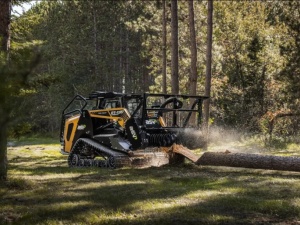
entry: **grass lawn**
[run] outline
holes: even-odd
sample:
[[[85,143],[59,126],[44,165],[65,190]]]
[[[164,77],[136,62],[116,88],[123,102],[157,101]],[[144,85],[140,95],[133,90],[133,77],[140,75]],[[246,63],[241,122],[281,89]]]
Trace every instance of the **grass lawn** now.
[[[95,168],[68,168],[66,157],[59,153],[60,146],[56,142],[45,140],[31,140],[17,143],[16,147],[8,147],[9,167],[9,181],[0,185],[0,224],[59,224],[63,225],[72,224],[187,224],[300,224],[300,173],[280,171],[260,170],[222,167],[196,166],[189,163],[179,166],[167,166],[159,168],[136,169],[124,168],[115,170]],[[295,146],[290,149],[277,151],[273,150],[269,153],[280,155],[290,154],[299,156],[300,150],[296,151]]]

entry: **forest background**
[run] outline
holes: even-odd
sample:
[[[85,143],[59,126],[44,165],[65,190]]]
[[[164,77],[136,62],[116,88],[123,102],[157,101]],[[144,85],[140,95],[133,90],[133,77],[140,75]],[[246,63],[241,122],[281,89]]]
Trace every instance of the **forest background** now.
[[[38,1],[30,9],[21,15],[13,14],[11,25],[11,43],[10,54],[11,60],[23,64],[32,60],[37,49],[41,57],[40,62],[31,73],[26,85],[16,91],[11,100],[14,123],[10,131],[12,138],[28,133],[49,134],[58,135],[62,110],[72,97],[76,94],[88,95],[91,91],[98,90],[132,93],[141,93],[145,92],[158,93],[163,92],[163,44],[163,1],[77,1],[68,1]],[[299,125],[300,61],[300,1],[273,1],[214,1],[211,93],[210,126],[225,129],[234,129],[244,134],[263,134],[269,137],[298,142]],[[188,1],[178,1],[179,57],[179,90],[181,94],[188,94],[190,87],[191,60]],[[194,14],[197,50],[197,95],[204,95],[207,41],[207,1],[194,1]],[[171,2],[166,0],[166,50],[167,92],[171,94]]]
[[[75,94],[86,95],[92,91],[99,90],[140,93],[145,92],[172,92],[174,82],[172,68],[171,3],[177,0],[144,1],[60,0],[38,1],[27,11],[21,15],[13,14],[10,22],[10,3],[21,4],[31,0],[0,0],[0,186],[1,206],[0,219],[3,223],[32,224],[93,224],[98,223],[121,224],[131,222],[135,224],[259,224],[299,224],[300,209],[299,175],[291,172],[276,172],[272,171],[195,166],[190,164],[178,167],[136,170],[128,168],[117,170],[101,170],[90,168],[67,168],[65,156],[59,153],[58,135],[62,110]],[[220,1],[214,0],[213,26],[210,123],[210,132],[216,128],[225,134],[234,129],[236,137],[246,135],[263,137],[267,144],[282,142],[292,142],[298,144],[291,151],[285,150],[287,146],[277,148],[251,149],[241,146],[242,152],[269,153],[273,155],[299,156],[299,130],[300,16],[300,1],[284,1],[280,0],[266,1]],[[196,70],[191,65],[194,60],[192,48],[190,20],[191,1],[178,1],[178,19],[179,93],[189,94],[194,82],[190,75]],[[209,43],[208,21],[209,1],[194,0],[193,4],[195,24],[197,87],[197,94],[202,95],[206,94],[207,56]],[[10,138],[17,138],[27,134],[50,135],[56,139],[49,144],[46,140],[35,142],[29,138],[7,143],[6,127],[10,127]],[[164,90],[164,64],[166,69],[166,90]],[[217,147],[217,152],[228,147],[221,141],[222,148]],[[167,58],[165,65],[163,59],[165,49]],[[164,37],[164,18],[167,30]],[[165,17],[162,3],[166,3]],[[7,163],[9,159],[9,166],[7,182]]]

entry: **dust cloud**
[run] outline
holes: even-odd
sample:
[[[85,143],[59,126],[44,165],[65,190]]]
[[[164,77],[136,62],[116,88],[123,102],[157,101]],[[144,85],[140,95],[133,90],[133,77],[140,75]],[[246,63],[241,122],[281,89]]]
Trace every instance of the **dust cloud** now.
[[[220,152],[230,151],[230,152],[234,153],[238,152],[243,153],[260,153],[264,151],[261,145],[260,146],[261,140],[258,138],[243,132],[233,129],[229,129],[213,126],[215,127],[210,127],[208,137],[205,137],[205,132],[201,130],[189,129],[185,129],[184,132],[180,133],[180,138],[183,145],[191,149],[196,149],[200,148],[204,150],[204,147],[207,139],[207,151]]]
[[[219,151],[223,152],[228,151],[234,153],[262,153],[264,150],[260,143],[262,143],[260,139],[259,138],[242,131],[240,131],[233,129],[229,129],[218,127],[212,127],[209,129],[208,142],[208,150],[211,151]]]

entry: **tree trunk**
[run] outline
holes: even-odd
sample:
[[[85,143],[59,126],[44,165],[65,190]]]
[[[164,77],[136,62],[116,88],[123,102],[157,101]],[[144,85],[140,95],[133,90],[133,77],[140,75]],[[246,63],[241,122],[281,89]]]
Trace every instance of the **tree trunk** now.
[[[198,160],[196,163],[198,165],[207,165],[218,166],[237,167],[247,168],[260,169],[279,170],[288,171],[296,171],[300,172],[300,157],[284,157],[280,156],[262,155],[255,154],[237,153],[223,152],[225,153],[219,152],[205,152]]]
[[[172,90],[172,94],[179,94],[179,83],[178,64],[178,14],[177,16],[178,10],[178,5],[177,0],[171,0],[171,36],[172,34],[171,41],[172,46],[171,51],[171,74],[172,72],[171,80]]]
[[[125,83],[126,81],[125,88],[125,93],[129,93],[133,92],[133,79],[130,72],[130,57],[129,40],[129,32],[126,28],[125,33]]]
[[[0,133],[0,181],[8,179],[7,178],[7,121],[4,121],[4,118],[1,118],[0,125],[1,126]],[[1,113],[1,117],[3,116]],[[2,109],[1,110],[2,112]]]
[[[194,15],[194,11],[193,0],[189,0],[191,1],[188,1],[189,9],[189,23],[190,33],[190,37],[191,61],[191,72],[189,78],[189,94],[192,95],[196,95],[197,87],[197,55],[196,36],[195,32]]]
[[[120,75],[119,80],[121,81],[120,84],[121,87],[120,88],[122,93],[125,93],[125,77],[123,69],[123,50],[122,48],[123,44],[123,40],[122,35],[123,37],[123,31],[122,26],[120,26],[119,35],[119,77]]]
[[[11,6],[11,0],[1,0],[0,3],[0,35],[1,47],[1,51],[8,53],[9,52],[10,44],[10,24]]]
[[[5,72],[3,72],[1,78],[2,85],[1,83],[0,88],[1,95],[0,102],[0,157],[0,180],[7,180],[7,127],[8,117],[9,113],[5,106],[6,102],[6,98],[7,94],[4,89],[6,85],[2,83],[6,80],[5,77]],[[10,37],[10,26],[11,4],[11,0],[0,0],[0,36],[1,46],[0,53],[3,52],[7,55],[7,64],[9,59]]]
[[[162,72],[163,80],[163,88],[162,92],[166,94],[167,94],[167,73],[166,69],[167,65],[167,56],[166,52],[167,44],[167,38],[166,21],[166,0],[163,0],[163,6],[162,23],[163,28],[162,29],[162,37],[163,44],[162,42],[163,48],[162,46],[163,64]]]
[[[91,82],[92,84],[95,80],[100,79],[99,74],[100,74],[99,71],[98,65],[99,61],[98,56],[98,37],[97,20],[97,15],[98,15],[96,6],[95,5],[95,1],[92,2],[93,6],[93,39],[94,49],[93,66],[93,72]],[[101,56],[101,52],[99,53]],[[101,49],[99,50],[101,51]],[[107,78],[106,80],[108,80]]]
[[[206,70],[205,89],[205,96],[210,97],[211,87],[211,81],[212,53],[212,43],[213,23],[213,0],[209,0],[208,3],[208,7],[207,26],[207,43],[206,62]],[[204,127],[204,131],[207,137],[208,133],[209,113],[210,99],[209,97],[208,99],[204,101]]]
[[[190,72],[188,86],[188,90],[190,95],[196,95],[197,93],[197,50],[196,37],[194,19],[194,2],[195,1],[192,0],[188,1],[189,15],[189,21],[190,37],[190,41],[191,59]],[[190,125],[195,126],[196,124],[196,117],[195,113],[192,113],[190,119]],[[190,107],[192,107],[193,103],[194,102],[190,102]]]

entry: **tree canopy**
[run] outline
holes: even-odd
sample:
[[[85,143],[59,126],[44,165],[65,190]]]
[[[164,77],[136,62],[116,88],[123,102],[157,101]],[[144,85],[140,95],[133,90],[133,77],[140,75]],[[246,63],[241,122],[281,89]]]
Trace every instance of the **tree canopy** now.
[[[12,38],[11,50],[15,57],[22,56],[17,50],[25,46],[38,46],[41,50],[42,60],[30,77],[28,84],[20,90],[22,99],[20,106],[15,110],[13,116],[18,117],[18,124],[27,124],[33,132],[57,132],[60,125],[60,114],[66,103],[77,93],[85,95],[94,90],[101,90],[133,93],[150,92],[162,92],[163,76],[162,44],[163,36],[163,1],[98,1],[94,0],[84,1],[60,1],[40,1],[24,14],[13,18],[11,30]],[[267,128],[270,119],[267,115],[286,112],[299,113],[299,58],[300,44],[299,37],[300,5],[299,1],[281,1],[214,1],[212,59],[211,104],[210,125],[230,127],[253,132],[264,132]],[[178,59],[179,93],[188,94],[190,90],[191,56],[189,14],[189,5],[187,1],[178,1]],[[207,1],[194,1],[194,18],[197,53],[197,94],[204,94],[206,64],[207,20]],[[171,94],[171,1],[166,1],[165,13],[166,27],[166,74],[167,92]],[[283,118],[276,132],[281,133],[284,126],[286,134],[296,134],[299,129],[297,117]]]

